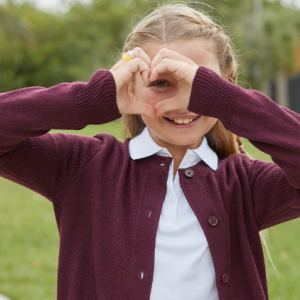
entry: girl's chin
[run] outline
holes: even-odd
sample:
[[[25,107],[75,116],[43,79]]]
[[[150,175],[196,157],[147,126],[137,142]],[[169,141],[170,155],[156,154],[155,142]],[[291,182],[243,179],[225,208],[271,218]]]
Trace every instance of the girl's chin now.
[[[201,137],[196,137],[187,139],[186,137],[177,137],[179,138],[174,137],[171,139],[162,139],[169,144],[176,146],[193,146],[193,148],[197,148],[201,144],[202,140]]]

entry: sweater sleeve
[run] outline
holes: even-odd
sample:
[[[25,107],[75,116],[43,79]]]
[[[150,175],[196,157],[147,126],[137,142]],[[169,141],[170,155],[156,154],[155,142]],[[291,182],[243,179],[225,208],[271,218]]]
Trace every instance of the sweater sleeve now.
[[[271,156],[273,162],[267,162],[260,160],[254,160],[246,157],[243,162],[247,174],[252,195],[254,213],[259,230],[267,228],[286,221],[300,217],[300,115],[289,109],[279,105],[262,93],[251,89],[247,90],[222,78],[215,72],[201,65],[198,69],[194,79],[188,109],[200,115],[210,116],[220,120],[226,129],[237,135],[247,138],[255,147]]]
[[[0,94],[0,176],[24,186],[42,195],[50,200],[60,189],[91,157],[95,152],[101,148],[103,142],[99,139],[80,135],[57,133],[49,133],[51,129],[74,130],[80,130],[90,124],[103,124],[121,118],[116,102],[116,88],[114,79],[110,71],[102,69],[95,72],[88,82],[63,83],[47,88],[35,86],[21,89]]]

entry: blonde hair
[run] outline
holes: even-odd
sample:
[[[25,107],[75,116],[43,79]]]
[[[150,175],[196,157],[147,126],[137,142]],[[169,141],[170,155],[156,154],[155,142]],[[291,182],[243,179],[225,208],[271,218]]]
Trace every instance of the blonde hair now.
[[[155,42],[163,44],[177,40],[188,40],[194,38],[203,38],[213,41],[216,49],[215,54],[218,60],[222,77],[234,84],[237,84],[237,71],[238,65],[235,56],[233,44],[231,40],[222,27],[217,24],[211,17],[202,10],[191,8],[186,2],[176,1],[171,1],[171,3],[158,4],[156,8],[137,24],[127,38],[123,48],[123,53],[136,47],[143,48],[146,44]],[[253,159],[246,151],[238,148],[238,146],[243,144],[241,137],[227,130],[219,119],[215,124],[205,135],[209,145],[217,154],[220,159],[227,158],[237,153],[241,153]],[[122,128],[122,139],[133,138],[140,134],[146,126],[143,121],[140,115],[123,115],[121,120]],[[258,232],[264,244],[271,262],[276,272],[277,272],[272,260],[267,246],[266,239],[268,232],[266,230]]]

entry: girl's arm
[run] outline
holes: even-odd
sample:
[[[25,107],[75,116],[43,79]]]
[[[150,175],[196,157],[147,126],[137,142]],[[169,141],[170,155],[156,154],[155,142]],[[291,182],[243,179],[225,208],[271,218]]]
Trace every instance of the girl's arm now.
[[[240,136],[247,138],[255,147],[271,156],[274,163],[260,160],[251,160],[246,156],[243,163],[248,176],[250,188],[252,192],[253,206],[259,230],[296,218],[300,216],[300,115],[293,111],[277,104],[261,92],[254,90],[246,90],[239,86],[226,81],[213,71],[204,67],[199,67],[193,82],[188,110],[199,114],[218,118],[228,130]]]
[[[63,83],[47,88],[34,86],[0,94],[0,176],[15,182],[35,191],[49,199],[57,193],[76,172],[80,168],[102,147],[101,139],[77,135],[58,133],[48,133],[51,129],[74,130],[81,130],[89,124],[103,124],[117,119],[121,117],[116,101],[116,87],[114,79],[110,71],[104,69],[96,71],[88,82]]]

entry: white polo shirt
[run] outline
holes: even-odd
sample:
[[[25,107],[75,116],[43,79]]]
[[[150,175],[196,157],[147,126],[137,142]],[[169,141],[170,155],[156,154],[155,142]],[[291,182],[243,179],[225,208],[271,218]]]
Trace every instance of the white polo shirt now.
[[[178,171],[173,182],[173,176],[174,160],[171,161],[167,183],[167,192],[163,205],[156,236],[155,259],[153,279],[150,300],[219,300],[216,284],[215,271],[209,247],[205,235],[199,222],[188,202],[180,186]],[[131,158],[135,160],[143,158],[154,154],[172,157],[167,149],[157,145],[150,135],[147,125],[142,133],[129,141],[129,150]],[[202,160],[213,170],[217,170],[218,164],[218,159],[217,154],[208,146],[207,139],[204,135],[201,144],[197,149],[188,149],[183,159],[180,164],[179,168],[187,168],[197,164]],[[201,201],[201,195],[199,195],[199,201]]]

